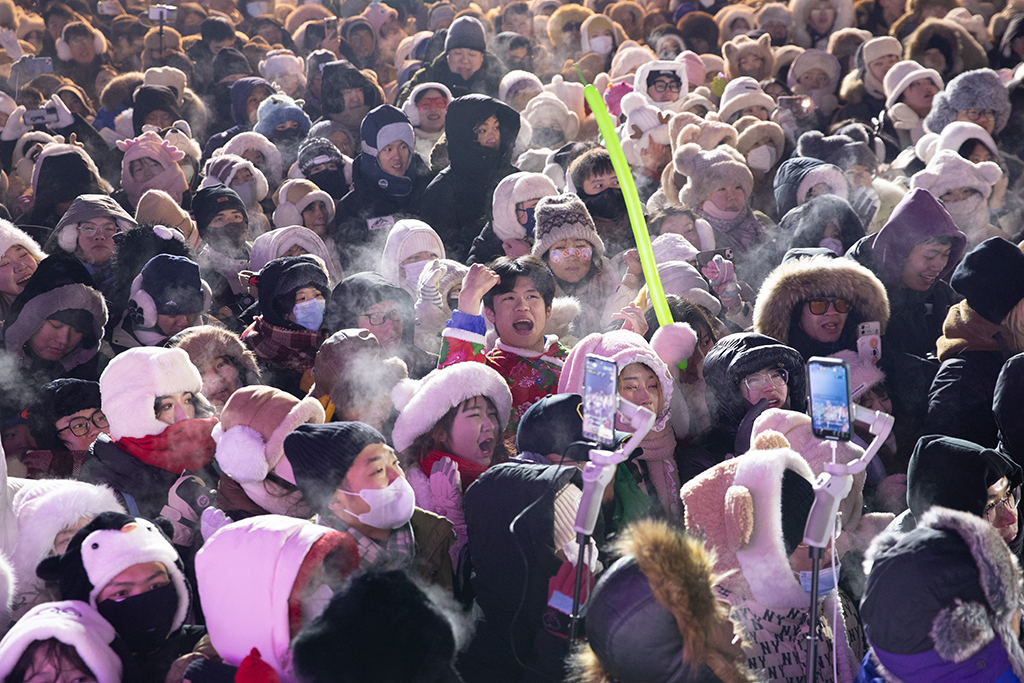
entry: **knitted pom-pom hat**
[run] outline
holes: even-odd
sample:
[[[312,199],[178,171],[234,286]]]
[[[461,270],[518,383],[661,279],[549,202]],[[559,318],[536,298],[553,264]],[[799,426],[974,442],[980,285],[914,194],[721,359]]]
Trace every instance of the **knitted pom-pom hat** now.
[[[577,195],[570,193],[542,198],[535,208],[535,224],[534,236],[535,240],[531,253],[535,256],[542,257],[555,243],[565,239],[578,239],[587,241],[592,245],[594,259],[598,260],[604,255],[605,246],[585,205]]]
[[[500,431],[504,431],[510,415],[512,399],[508,384],[502,376],[491,367],[478,363],[458,363],[447,367],[433,370],[421,380],[405,379],[400,381],[392,391],[392,400],[399,413],[393,432],[393,444],[400,453],[409,448],[417,437],[430,431],[449,411],[475,396],[484,396],[493,403],[498,413]]]

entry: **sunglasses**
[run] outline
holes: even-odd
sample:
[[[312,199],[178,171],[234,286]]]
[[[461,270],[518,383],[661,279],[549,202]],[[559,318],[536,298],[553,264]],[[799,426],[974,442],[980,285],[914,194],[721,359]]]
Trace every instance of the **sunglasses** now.
[[[425,97],[417,101],[416,104],[417,108],[421,110],[427,110],[433,108],[444,110],[446,110],[448,106],[448,101],[443,97]]]
[[[830,305],[834,306],[837,313],[848,313],[851,309],[850,303],[841,298],[817,298],[812,299],[807,302],[810,312],[814,315],[824,315],[828,310]]]

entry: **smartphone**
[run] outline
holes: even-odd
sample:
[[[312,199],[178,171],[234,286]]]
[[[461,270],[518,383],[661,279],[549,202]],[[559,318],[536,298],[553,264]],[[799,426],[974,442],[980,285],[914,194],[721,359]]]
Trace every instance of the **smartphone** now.
[[[165,23],[175,23],[177,8],[169,5],[154,5],[148,8],[148,18],[152,21],[162,21]]]
[[[811,357],[807,365],[810,413],[814,435],[821,439],[848,441],[852,435],[850,388],[849,384],[850,370],[845,360],[828,357]]]
[[[699,269],[704,267],[718,255],[721,255],[724,260],[733,260],[733,249],[729,248],[720,249],[708,250],[699,252],[696,257],[696,261]]]
[[[8,80],[15,92],[41,74],[53,73],[52,61],[50,57],[31,57],[26,55],[12,65],[10,76]]]
[[[106,16],[115,16],[120,14],[121,10],[118,4],[112,0],[100,0],[97,4],[97,10],[98,14]]]
[[[325,35],[329,37],[337,36],[338,32],[339,19],[336,17],[329,17],[325,19]]]
[[[880,360],[881,354],[880,323],[877,321],[859,323],[858,330],[857,348],[859,356],[863,359],[867,359],[876,364]]]
[[[608,447],[614,445],[614,429],[618,398],[617,391],[617,367],[614,361],[592,354],[587,354],[585,364],[584,392],[583,401],[583,425],[582,430],[584,438]]]
[[[27,110],[23,116],[24,123],[31,125],[43,125],[57,123],[59,117],[56,107],[47,107],[41,109]]]
[[[782,96],[778,98],[778,106],[784,109],[788,109],[798,114],[803,114],[810,110],[813,105],[813,101],[808,96]]]

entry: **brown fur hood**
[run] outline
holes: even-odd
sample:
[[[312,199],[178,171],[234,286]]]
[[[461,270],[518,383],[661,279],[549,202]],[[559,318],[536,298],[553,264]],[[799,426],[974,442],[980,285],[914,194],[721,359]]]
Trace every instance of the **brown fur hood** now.
[[[858,75],[858,70],[853,70],[846,75],[841,82],[840,91],[840,97],[843,102],[849,104],[856,104],[861,102],[866,94],[866,88],[862,79]]]
[[[930,18],[925,21],[907,38],[905,58],[923,63],[927,45],[933,36],[938,36],[948,41],[953,47],[954,52],[953,63],[942,76],[945,82],[966,71],[989,67],[988,59],[984,50],[965,28],[952,21]]]
[[[889,303],[885,287],[870,270],[850,259],[817,256],[786,261],[771,272],[759,290],[754,311],[754,328],[756,332],[773,338],[784,344],[788,343],[790,325],[794,309],[803,302],[815,296],[834,296],[848,300],[861,320],[880,322],[881,331],[884,335],[889,315]]]

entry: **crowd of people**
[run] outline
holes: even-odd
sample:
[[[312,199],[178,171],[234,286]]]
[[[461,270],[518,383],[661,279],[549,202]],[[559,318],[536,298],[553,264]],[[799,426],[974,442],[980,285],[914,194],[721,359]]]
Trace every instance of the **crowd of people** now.
[[[0,592],[0,683],[455,683],[738,681],[1023,681],[1020,500],[1024,451],[1024,6],[1015,0],[585,0],[321,0],[206,0],[147,6],[136,0],[0,0]],[[893,416],[896,425],[840,504],[839,524],[816,571],[803,533],[826,463],[858,460],[875,436],[862,421],[838,444],[818,439],[808,413],[807,361],[825,355],[846,363],[852,402]],[[593,535],[575,532],[592,444],[584,435],[584,412],[610,399],[583,398],[591,355],[610,362],[617,396],[654,414],[653,425],[605,486]],[[595,86],[612,120],[646,220],[635,222],[583,87]],[[619,446],[639,427],[620,412],[602,431]],[[573,595],[580,587],[585,608],[574,625]],[[642,262],[636,239],[649,240],[653,259]],[[655,313],[655,271],[667,298]]]

